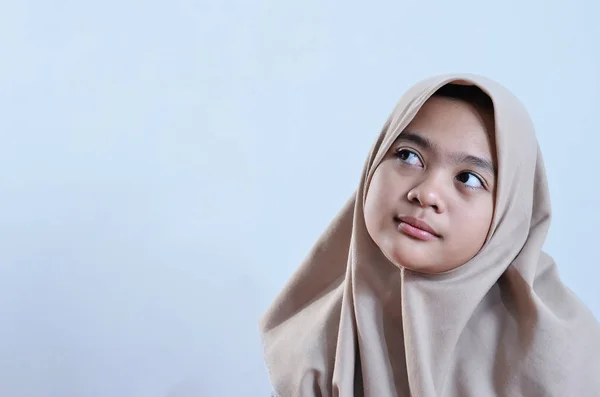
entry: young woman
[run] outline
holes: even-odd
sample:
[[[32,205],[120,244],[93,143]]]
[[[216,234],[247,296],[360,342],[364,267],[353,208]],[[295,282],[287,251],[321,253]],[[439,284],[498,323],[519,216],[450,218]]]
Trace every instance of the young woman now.
[[[541,250],[550,224],[550,202],[543,162],[530,118],[520,102],[500,84],[472,74],[433,77],[412,87],[401,99],[384,126],[367,159],[358,189],[314,246],[312,251],[266,313],[261,323],[267,365],[276,394],[281,397],[308,396],[426,397],[451,396],[600,396],[600,328],[594,316],[560,280],[553,259]]]

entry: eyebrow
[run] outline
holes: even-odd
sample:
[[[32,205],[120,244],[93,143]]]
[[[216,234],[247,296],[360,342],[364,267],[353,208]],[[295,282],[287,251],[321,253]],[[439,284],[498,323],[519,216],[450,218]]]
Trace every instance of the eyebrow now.
[[[453,163],[460,164],[468,164],[488,172],[495,176],[497,172],[497,169],[494,163],[490,160],[468,154],[461,152],[455,152],[447,154]],[[444,152],[441,148],[429,139],[420,135],[410,131],[405,131],[400,134],[396,140],[396,142],[403,141],[410,142],[424,149],[438,153]]]

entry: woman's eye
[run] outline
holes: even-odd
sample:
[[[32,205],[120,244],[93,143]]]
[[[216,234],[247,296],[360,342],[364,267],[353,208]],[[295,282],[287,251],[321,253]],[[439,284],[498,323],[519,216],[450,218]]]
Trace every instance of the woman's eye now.
[[[421,167],[423,166],[421,160],[417,154],[407,149],[401,149],[396,152],[396,155],[401,161],[410,165]]]
[[[464,172],[459,174],[456,178],[459,182],[463,183],[466,186],[474,189],[483,187],[483,183],[482,183],[481,179],[474,174],[469,172]]]

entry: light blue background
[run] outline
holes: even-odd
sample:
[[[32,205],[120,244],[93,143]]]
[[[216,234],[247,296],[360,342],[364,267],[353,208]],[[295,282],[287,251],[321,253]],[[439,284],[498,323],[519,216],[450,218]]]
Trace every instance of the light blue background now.
[[[80,1],[2,0],[0,10],[0,395],[9,397],[266,396],[269,390],[257,328],[258,318],[355,187],[368,149],[398,98],[411,83],[433,74],[457,71],[481,73],[502,82],[521,98],[532,114],[547,164],[554,209],[553,223],[546,247],[557,261],[564,281],[600,316],[599,186],[598,181],[598,110],[600,106],[600,8],[595,1],[477,1],[301,1]]]

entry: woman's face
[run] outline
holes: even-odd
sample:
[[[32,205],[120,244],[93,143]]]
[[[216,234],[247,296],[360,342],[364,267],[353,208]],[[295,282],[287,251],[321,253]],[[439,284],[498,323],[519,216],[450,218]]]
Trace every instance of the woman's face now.
[[[484,117],[471,105],[463,101],[434,96],[425,103],[414,119],[398,138],[375,171],[368,189],[365,205],[365,221],[369,234],[388,259],[400,266],[423,273],[439,273],[459,267],[476,255],[485,242],[493,218],[495,196],[496,166],[492,116]]]

